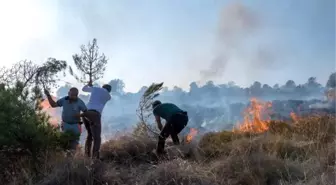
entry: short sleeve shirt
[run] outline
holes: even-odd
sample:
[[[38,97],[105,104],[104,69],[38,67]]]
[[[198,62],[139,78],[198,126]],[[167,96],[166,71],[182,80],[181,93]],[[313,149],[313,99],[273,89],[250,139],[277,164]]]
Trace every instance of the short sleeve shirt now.
[[[76,115],[82,112],[87,110],[85,103],[80,99],[78,98],[76,101],[70,102],[67,97],[63,97],[56,102],[58,106],[63,108],[62,111],[62,121],[66,123],[73,124],[79,123],[80,119],[76,117]]]

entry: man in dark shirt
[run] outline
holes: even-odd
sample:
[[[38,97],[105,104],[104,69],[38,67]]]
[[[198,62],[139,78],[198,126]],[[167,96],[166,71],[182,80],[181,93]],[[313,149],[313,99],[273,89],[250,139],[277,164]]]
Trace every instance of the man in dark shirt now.
[[[170,135],[175,145],[179,145],[180,143],[178,136],[179,133],[184,129],[188,122],[188,117],[187,112],[182,110],[174,104],[170,103],[161,103],[161,102],[157,100],[152,105],[153,109],[153,113],[155,117],[159,130],[161,131],[160,134],[157,147],[157,154],[163,154],[164,152],[165,141]],[[163,126],[161,122],[161,118],[165,119],[166,123],[164,127]]]

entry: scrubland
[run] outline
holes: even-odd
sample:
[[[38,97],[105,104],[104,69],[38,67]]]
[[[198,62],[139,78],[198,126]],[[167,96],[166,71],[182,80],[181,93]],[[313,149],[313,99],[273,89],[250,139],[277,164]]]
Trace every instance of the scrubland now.
[[[173,146],[168,140],[167,145],[167,156],[158,158],[153,152],[156,146],[156,140],[143,134],[124,136],[104,143],[101,149],[102,161],[93,161],[84,157],[79,151],[74,158],[67,158],[59,151],[55,150],[51,153],[45,152],[40,156],[43,160],[39,165],[28,163],[32,161],[25,156],[13,159],[1,168],[8,184],[70,185],[87,185],[100,184],[117,185],[128,184],[151,185],[161,184],[170,185],[181,184],[220,185],[269,185],[285,185],[290,184],[299,185],[303,184],[314,185],[319,184],[324,185],[335,184],[335,117],[328,115],[301,118],[293,122],[269,121],[269,127],[266,131],[256,133],[252,132],[226,131],[206,134],[188,144],[183,143],[179,146]]]

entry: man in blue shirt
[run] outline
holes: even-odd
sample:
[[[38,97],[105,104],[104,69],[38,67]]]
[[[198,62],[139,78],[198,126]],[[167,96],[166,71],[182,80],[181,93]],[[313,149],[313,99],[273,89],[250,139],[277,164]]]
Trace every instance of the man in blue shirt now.
[[[60,99],[55,102],[50,95],[49,91],[45,89],[45,95],[47,96],[50,106],[54,108],[58,107],[62,107],[63,108],[62,113],[62,123],[61,127],[63,131],[68,132],[72,132],[77,135],[77,139],[72,141],[70,141],[70,150],[76,150],[77,146],[79,143],[79,139],[81,132],[80,117],[81,117],[80,113],[86,111],[87,109],[85,104],[82,100],[78,98],[78,89],[76,88],[71,88],[68,93],[68,96],[66,96]]]
[[[187,124],[189,119],[186,111],[181,110],[181,109],[174,104],[170,103],[161,103],[160,101],[156,100],[152,105],[153,109],[153,113],[155,117],[159,130],[161,131],[160,134],[157,147],[157,154],[164,154],[164,150],[165,142],[166,138],[171,137],[175,145],[179,145],[180,143],[178,136],[179,133],[184,129]],[[163,126],[161,122],[161,118],[165,119],[166,123],[164,127]]]
[[[98,159],[99,159],[99,153],[101,142],[101,116],[106,103],[111,99],[111,95],[110,94],[111,90],[111,86],[107,84],[102,86],[103,87],[94,87],[90,81],[87,86],[86,84],[82,89],[85,92],[91,93],[91,95],[89,101],[87,105],[88,111],[81,115],[84,117],[84,124],[87,131],[87,136],[85,144],[85,152],[88,157],[91,157],[91,147],[92,149],[92,157]],[[93,149],[92,146],[92,141],[93,143]]]

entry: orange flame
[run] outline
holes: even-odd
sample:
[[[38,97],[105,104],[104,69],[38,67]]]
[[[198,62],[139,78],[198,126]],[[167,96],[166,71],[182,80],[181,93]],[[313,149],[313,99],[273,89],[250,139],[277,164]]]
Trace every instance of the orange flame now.
[[[238,128],[234,128],[234,131],[239,132],[250,132],[259,133],[267,131],[269,128],[269,123],[270,119],[268,115],[268,112],[272,106],[272,102],[263,102],[259,101],[255,98],[250,99],[251,104],[244,112],[244,120],[242,123],[238,123]],[[269,120],[263,120],[262,116],[267,116]]]
[[[57,117],[56,109],[52,108],[49,103],[48,100],[49,99],[45,99],[40,102],[40,106],[42,107],[42,111],[46,112],[50,117],[49,122],[50,124],[54,126],[58,126],[59,120]],[[56,97],[52,97],[53,100],[56,101]]]
[[[190,143],[195,136],[197,135],[198,131],[198,130],[194,128],[190,128],[190,131],[186,138],[186,143]]]
[[[290,115],[291,119],[296,122],[298,121],[298,116],[293,112],[291,112]]]

